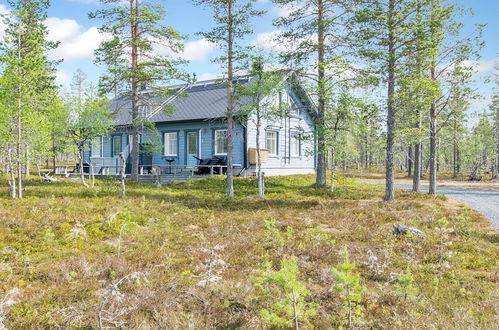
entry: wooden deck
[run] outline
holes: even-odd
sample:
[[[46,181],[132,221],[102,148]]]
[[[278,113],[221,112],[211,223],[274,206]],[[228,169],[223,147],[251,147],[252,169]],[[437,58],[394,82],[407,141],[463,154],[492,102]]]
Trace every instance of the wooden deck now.
[[[184,182],[190,180],[197,180],[207,178],[225,172],[227,165],[200,165],[191,167],[181,166],[170,166],[140,166],[139,173],[139,181],[141,182],[165,184],[176,182]],[[114,177],[119,180],[120,175],[119,171],[122,167],[115,167],[107,166],[105,167],[101,167],[98,173],[93,173],[94,177],[99,178],[105,178]],[[55,174],[66,177],[75,177],[79,176],[79,173],[75,172],[75,166],[57,166]],[[84,177],[88,178],[92,175],[86,172]],[[127,179],[130,179],[130,174],[126,174]],[[202,174],[196,173],[200,171],[205,172]],[[94,169],[90,166],[90,173]],[[240,165],[235,164],[234,167],[239,167]],[[237,176],[237,169],[235,174]]]

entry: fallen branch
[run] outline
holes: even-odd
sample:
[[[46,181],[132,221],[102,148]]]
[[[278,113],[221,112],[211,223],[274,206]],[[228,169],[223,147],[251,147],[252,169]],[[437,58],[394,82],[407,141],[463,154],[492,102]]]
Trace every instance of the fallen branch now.
[[[393,225],[392,230],[392,234],[397,235],[405,235],[409,233],[414,234],[414,235],[423,237],[426,235],[420,230],[415,228],[409,227],[400,223],[396,225]]]
[[[42,181],[45,182],[57,182],[60,181],[56,178],[50,176],[49,173],[45,173],[42,178]]]

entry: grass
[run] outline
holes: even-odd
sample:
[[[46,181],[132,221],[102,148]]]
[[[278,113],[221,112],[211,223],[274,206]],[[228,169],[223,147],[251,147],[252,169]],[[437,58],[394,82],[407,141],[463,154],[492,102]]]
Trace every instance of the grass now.
[[[305,328],[330,328],[345,325],[339,293],[333,289],[335,281],[332,269],[342,262],[342,253],[345,245],[365,287],[361,304],[363,315],[356,325],[363,328],[497,328],[497,287],[498,234],[480,215],[462,205],[449,202],[445,198],[397,191],[397,201],[386,203],[381,201],[382,187],[359,184],[350,179],[339,177],[335,193],[314,188],[312,175],[267,178],[267,197],[263,200],[256,198],[257,184],[255,178],[238,178],[235,182],[236,199],[226,199],[224,193],[224,179],[216,178],[158,187],[149,184],[129,183],[127,198],[119,198],[119,184],[113,181],[98,181],[95,189],[85,189],[75,182],[42,183],[34,178],[26,182],[26,199],[9,201],[5,178],[0,181],[0,299],[10,290],[18,288],[21,292],[14,304],[4,308],[5,326],[11,329],[64,327],[69,328],[98,328],[99,316],[104,324],[132,328],[221,328],[263,328],[258,312],[269,303],[260,297],[252,279],[256,275],[263,256],[267,253],[275,266],[286,256],[296,256],[300,271],[299,278],[311,292],[306,301],[318,304],[317,311]],[[391,235],[391,226],[399,222],[421,229],[426,237]],[[412,272],[414,289],[406,300],[400,292],[399,277],[408,270]]]
[[[454,177],[453,171],[445,170],[437,172],[437,181],[449,181],[472,182],[481,182],[485,183],[492,182],[496,182],[495,173],[488,171],[482,171],[482,179],[479,181],[474,181],[470,180],[469,172],[464,171]],[[367,179],[380,180],[380,181],[385,179],[385,168],[377,166],[367,169],[363,168],[359,169],[354,169],[350,168],[342,174],[348,177]],[[406,171],[396,170],[394,175],[396,179],[408,179],[412,180],[412,176],[408,176]],[[429,179],[429,173],[425,170],[422,177],[422,184]]]

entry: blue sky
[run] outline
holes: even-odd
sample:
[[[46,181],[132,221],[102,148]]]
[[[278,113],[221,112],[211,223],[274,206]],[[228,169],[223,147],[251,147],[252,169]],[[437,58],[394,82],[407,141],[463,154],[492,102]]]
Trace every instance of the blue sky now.
[[[91,81],[96,82],[103,68],[96,66],[93,62],[93,51],[102,38],[96,29],[100,22],[88,19],[87,13],[101,7],[98,0],[52,0],[48,22],[51,38],[61,40],[60,48],[52,54],[54,58],[61,58],[65,61],[59,65],[58,82],[67,87],[77,67],[83,69]],[[210,12],[206,8],[194,6],[192,0],[167,0],[163,2],[167,11],[165,23],[173,27],[182,34],[189,36],[183,56],[190,61],[187,69],[190,73],[195,72],[200,79],[215,77],[220,71],[217,66],[210,61],[217,53],[216,47],[203,40],[196,32],[206,30],[211,26]],[[476,15],[466,17],[463,21],[466,26],[465,31],[471,31],[474,24],[479,23],[487,24],[484,31],[485,46],[481,53],[482,57],[477,64],[477,87],[484,98],[475,102],[472,107],[476,111],[480,112],[488,105],[492,91],[492,84],[484,84],[484,78],[492,74],[499,55],[499,0],[456,0],[462,7],[471,8]],[[256,6],[269,12],[264,16],[254,20],[254,35],[249,38],[249,42],[261,43],[270,39],[272,35],[276,33],[276,28],[272,26],[272,20],[282,12],[279,8],[274,6],[270,0],[259,0]],[[0,0],[0,13],[8,9],[6,0]]]

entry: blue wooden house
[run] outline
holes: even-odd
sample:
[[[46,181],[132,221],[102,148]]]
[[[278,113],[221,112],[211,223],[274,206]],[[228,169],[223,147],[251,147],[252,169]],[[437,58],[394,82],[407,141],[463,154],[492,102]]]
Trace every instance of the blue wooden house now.
[[[161,98],[146,90],[142,91],[142,99],[147,101],[140,106],[141,116],[154,125],[154,129],[145,127],[141,130],[140,139],[141,150],[139,162],[141,174],[158,173],[180,173],[197,169],[201,159],[225,158],[227,151],[226,126],[226,87],[216,79],[178,86],[171,87],[176,91],[170,98]],[[265,175],[277,175],[313,173],[315,169],[314,109],[311,101],[302,86],[289,76],[283,76],[280,86],[276,86],[276,93],[270,93],[267,99],[262,100],[262,107],[271,104],[280,105],[279,109],[288,109],[278,115],[266,116],[262,121],[260,139],[260,148],[267,149],[262,152],[265,159],[262,165]],[[92,164],[95,174],[117,174],[121,166],[119,155],[123,151],[127,162],[126,171],[130,172],[132,132],[130,111],[131,105],[129,97],[117,97],[110,102],[110,107],[114,114],[115,128],[111,134],[91,141],[85,153],[85,161]],[[235,166],[235,174],[242,176],[255,175],[256,120],[254,114],[239,117],[234,128],[234,145],[233,162]],[[235,80],[235,84],[251,84],[254,77],[243,77]],[[238,109],[242,109],[246,100],[243,96],[236,101]]]

